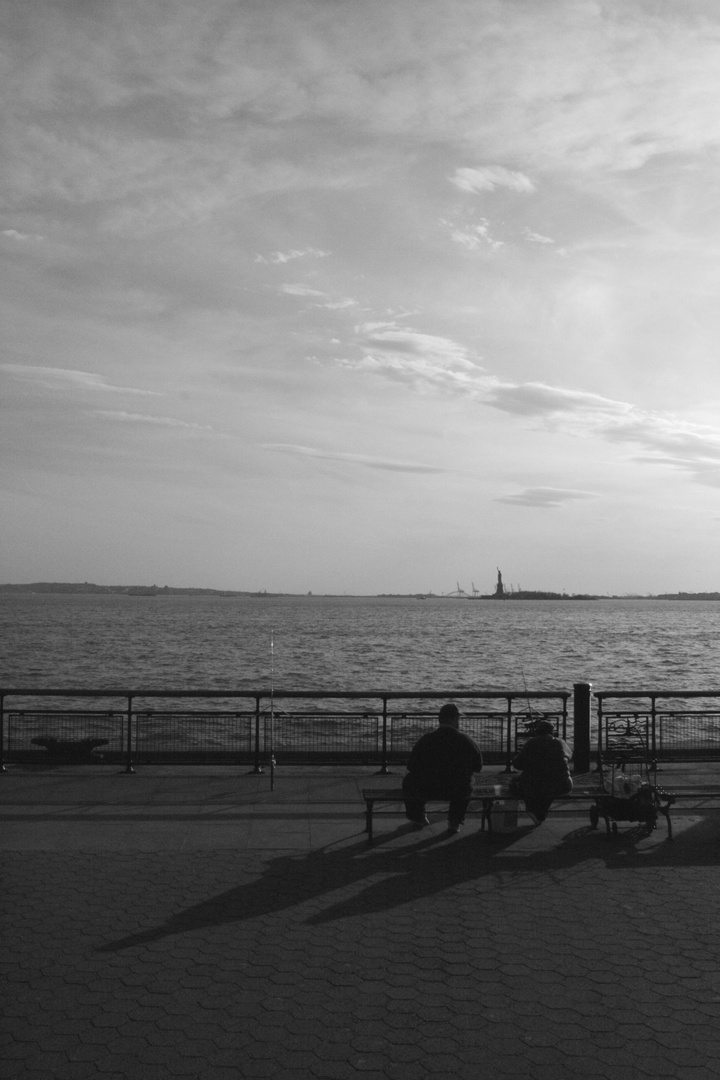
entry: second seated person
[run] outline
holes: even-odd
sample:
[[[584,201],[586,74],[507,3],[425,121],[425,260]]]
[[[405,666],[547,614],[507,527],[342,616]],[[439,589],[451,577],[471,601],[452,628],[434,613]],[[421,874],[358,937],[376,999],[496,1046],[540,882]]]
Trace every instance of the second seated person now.
[[[569,765],[572,755],[571,749],[564,740],[556,736],[553,724],[545,719],[534,724],[533,733],[513,760],[511,766],[522,771],[520,776],[510,781],[510,794],[524,800],[526,809],[534,823],[538,825],[544,821],[553,800],[571,792],[573,788]]]
[[[425,812],[425,804],[428,799],[449,800],[448,819],[448,834],[455,834],[463,823],[472,792],[472,775],[482,769],[482,756],[476,743],[467,735],[459,730],[460,713],[456,704],[448,703],[440,709],[438,727],[420,738],[414,745],[407,763],[408,772],[403,780],[406,814],[409,820],[421,826],[430,824]]]

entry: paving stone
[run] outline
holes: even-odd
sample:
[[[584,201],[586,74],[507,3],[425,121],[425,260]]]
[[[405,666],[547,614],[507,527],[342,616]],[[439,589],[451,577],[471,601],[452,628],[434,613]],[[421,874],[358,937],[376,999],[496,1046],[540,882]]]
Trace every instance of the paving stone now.
[[[396,1061],[392,1061],[386,1066],[384,1071],[388,1080],[423,1080],[432,1077],[432,1080],[440,1080],[441,1075],[434,1070],[430,1073],[427,1069],[415,1062],[411,1063]],[[457,1064],[455,1070],[450,1074],[454,1080],[458,1080]]]
[[[16,974],[6,1024],[12,1026],[20,1056],[6,1062],[24,1080],[85,1080],[86,1075],[131,1080],[169,1076],[352,1080],[477,1080],[481,1064],[491,1060],[493,1080],[562,1080],[570,1075],[609,1080],[676,1077],[680,1080],[709,1080],[720,1072],[720,1046],[714,1033],[720,1008],[716,989],[720,940],[715,924],[717,856],[703,862],[679,841],[662,855],[672,864],[644,864],[637,854],[620,866],[616,847],[585,832],[574,838],[568,829],[570,858],[565,857],[562,828],[545,850],[513,854],[513,841],[477,852],[483,841],[468,831],[450,844],[423,846],[424,839],[367,846],[361,836],[326,850],[316,841],[289,854],[278,849],[108,852],[4,851],[11,891],[0,903],[14,951],[5,971]],[[527,918],[538,907],[543,919]]]

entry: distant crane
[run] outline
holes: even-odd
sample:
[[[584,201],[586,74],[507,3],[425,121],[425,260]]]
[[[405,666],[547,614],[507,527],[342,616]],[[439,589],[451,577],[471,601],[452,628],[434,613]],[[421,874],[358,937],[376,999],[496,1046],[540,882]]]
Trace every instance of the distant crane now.
[[[472,585],[472,593],[473,597],[476,597],[480,595],[479,591],[475,586],[473,580]]]
[[[459,582],[456,582],[456,591],[445,594],[447,597],[458,598],[467,598],[468,596],[467,592],[460,587]]]

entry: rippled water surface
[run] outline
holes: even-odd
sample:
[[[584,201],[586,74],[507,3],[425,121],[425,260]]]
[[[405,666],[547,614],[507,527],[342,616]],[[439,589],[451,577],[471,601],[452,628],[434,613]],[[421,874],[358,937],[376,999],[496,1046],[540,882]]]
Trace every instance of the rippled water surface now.
[[[712,689],[720,685],[720,603],[640,600],[603,601],[474,601],[441,599],[220,597],[216,596],[4,595],[0,600],[0,683],[6,687],[68,688],[263,689],[272,681],[276,689],[493,690],[570,689],[575,681],[590,680],[596,689]]]

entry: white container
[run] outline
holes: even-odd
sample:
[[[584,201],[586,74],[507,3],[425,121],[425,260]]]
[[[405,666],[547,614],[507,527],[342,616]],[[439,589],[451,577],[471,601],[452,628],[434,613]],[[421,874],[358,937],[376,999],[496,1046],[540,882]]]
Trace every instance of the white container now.
[[[505,798],[500,801],[494,802],[491,811],[491,823],[492,831],[497,833],[515,831],[518,827],[518,800],[511,798]]]

